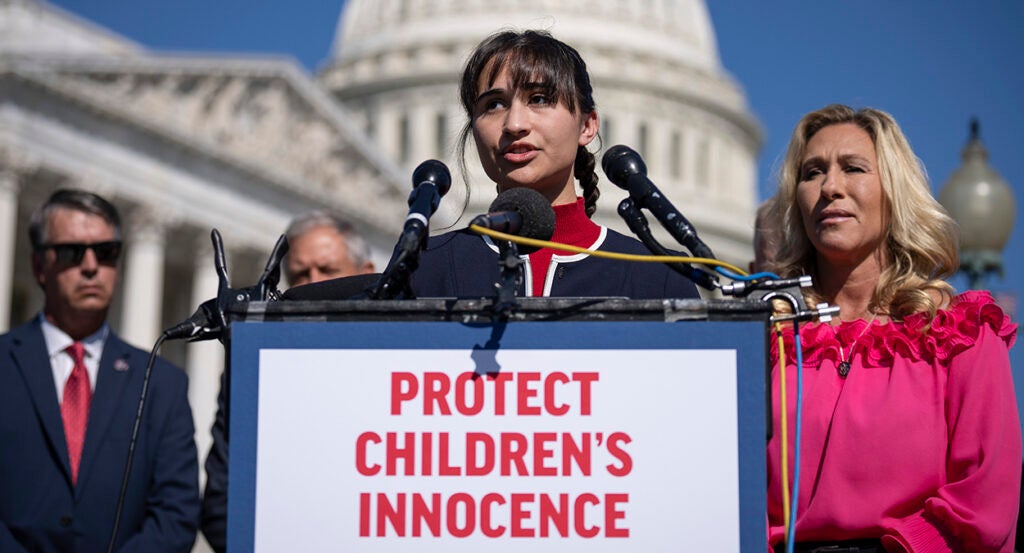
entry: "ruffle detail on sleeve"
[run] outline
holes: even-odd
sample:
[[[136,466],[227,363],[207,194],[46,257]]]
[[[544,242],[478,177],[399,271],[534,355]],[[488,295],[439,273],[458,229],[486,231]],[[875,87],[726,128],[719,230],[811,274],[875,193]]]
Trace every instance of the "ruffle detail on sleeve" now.
[[[909,316],[904,321],[885,324],[870,324],[862,320],[842,324],[837,327],[816,323],[800,325],[804,365],[817,366],[826,358],[838,364],[844,354],[849,358],[851,346],[855,341],[854,354],[862,357],[866,366],[890,366],[895,357],[943,363],[975,344],[984,328],[988,327],[1010,348],[1015,343],[1017,327],[995,302],[987,291],[969,291],[958,295],[947,309],[938,311],[929,328],[926,314],[920,313]],[[796,362],[792,327],[783,330],[787,363]],[[772,360],[778,358],[777,341],[773,331],[771,338]]]

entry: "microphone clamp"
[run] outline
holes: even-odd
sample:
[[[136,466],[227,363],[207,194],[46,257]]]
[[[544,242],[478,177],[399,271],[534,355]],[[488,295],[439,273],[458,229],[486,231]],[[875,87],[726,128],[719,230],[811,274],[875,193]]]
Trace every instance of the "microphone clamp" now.
[[[721,285],[720,290],[723,295],[740,297],[744,297],[756,291],[760,290],[767,291],[784,289],[791,287],[804,288],[812,286],[812,278],[808,275],[804,275],[795,278],[781,279],[764,278],[751,281],[738,281],[728,284]]]
[[[286,236],[281,234],[272,251],[262,274],[254,285],[246,288],[236,289],[230,287],[223,241],[217,228],[211,230],[211,239],[214,251],[214,259],[215,269],[218,275],[218,289],[217,296],[202,303],[191,317],[180,323],[165,330],[161,337],[166,340],[186,339],[191,342],[218,339],[223,342],[230,326],[225,314],[231,306],[252,301],[278,301],[282,295],[277,287],[281,274],[280,265],[289,248]]]

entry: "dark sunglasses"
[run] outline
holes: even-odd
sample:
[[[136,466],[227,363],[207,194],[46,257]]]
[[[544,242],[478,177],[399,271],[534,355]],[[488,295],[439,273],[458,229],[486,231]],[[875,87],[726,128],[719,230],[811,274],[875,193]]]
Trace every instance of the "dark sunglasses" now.
[[[107,241],[95,243],[70,243],[44,244],[39,250],[44,251],[50,249],[54,251],[57,263],[66,266],[74,266],[80,264],[87,250],[92,249],[98,263],[111,264],[116,262],[121,252],[122,241]]]

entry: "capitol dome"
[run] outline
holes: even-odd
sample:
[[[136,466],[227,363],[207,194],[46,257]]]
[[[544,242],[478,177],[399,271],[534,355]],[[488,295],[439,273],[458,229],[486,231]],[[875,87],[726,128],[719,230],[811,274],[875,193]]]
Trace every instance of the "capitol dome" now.
[[[577,48],[588,64],[601,120],[601,148],[625,143],[644,155],[651,179],[686,215],[720,258],[745,264],[750,255],[750,237],[756,198],[756,157],[762,142],[760,127],[749,110],[743,91],[722,67],[710,18],[703,0],[519,0],[497,3],[474,0],[348,0],[341,14],[331,60],[325,63],[318,77],[322,85],[342,103],[381,150],[408,171],[424,159],[439,158],[455,168],[454,143],[466,119],[458,103],[457,88],[462,67],[471,49],[486,36],[503,29],[544,29]],[[624,194],[601,176],[602,195],[596,221],[628,233],[614,209]],[[467,216],[484,210],[493,197],[493,184],[481,173],[468,176],[474,188]],[[461,214],[462,201],[445,199],[441,215],[451,223]]]

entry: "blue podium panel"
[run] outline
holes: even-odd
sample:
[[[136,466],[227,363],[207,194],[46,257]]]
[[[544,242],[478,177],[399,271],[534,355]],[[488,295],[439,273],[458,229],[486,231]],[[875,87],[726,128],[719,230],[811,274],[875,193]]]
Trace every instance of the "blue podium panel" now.
[[[237,323],[233,326],[228,550],[232,552],[329,551],[589,551],[668,551],[763,552],[766,547],[765,508],[765,359],[764,322],[631,322],[522,322],[476,325],[442,322]]]

